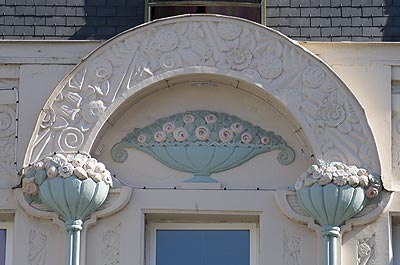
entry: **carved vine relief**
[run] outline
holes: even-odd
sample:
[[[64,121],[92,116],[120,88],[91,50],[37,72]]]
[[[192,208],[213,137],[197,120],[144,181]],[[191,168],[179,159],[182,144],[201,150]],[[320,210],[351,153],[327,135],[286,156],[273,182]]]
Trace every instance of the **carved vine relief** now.
[[[372,135],[363,116],[361,108],[350,95],[342,82],[324,65],[297,45],[276,33],[262,27],[236,19],[211,16],[192,16],[161,21],[126,33],[100,48],[76,69],[58,89],[52,100],[45,106],[39,127],[31,145],[30,161],[34,161],[47,154],[56,151],[72,151],[90,148],[92,139],[88,137],[97,121],[101,123],[107,118],[107,109],[114,103],[118,104],[144,80],[172,71],[177,75],[190,72],[196,67],[196,72],[219,73],[256,83],[281,100],[300,122],[302,127],[313,134],[313,147],[320,159],[341,161],[379,171],[377,155]]]
[[[0,105],[0,175],[14,175],[15,167],[14,163],[15,159],[15,125],[16,127],[15,120],[16,116],[15,109],[15,105]]]
[[[31,230],[30,232],[29,239],[29,243],[28,264],[31,265],[42,265],[46,264],[46,259],[47,239],[47,235],[35,230]]]

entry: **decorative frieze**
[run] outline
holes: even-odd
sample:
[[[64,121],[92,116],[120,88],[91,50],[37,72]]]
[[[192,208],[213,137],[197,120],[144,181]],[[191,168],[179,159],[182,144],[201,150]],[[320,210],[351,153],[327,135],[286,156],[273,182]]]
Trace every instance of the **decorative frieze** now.
[[[284,104],[297,120],[311,141],[315,156],[331,161],[338,160],[363,166],[376,172],[380,170],[375,146],[372,135],[361,107],[346,87],[334,73],[318,59],[293,42],[283,36],[263,27],[240,20],[209,15],[183,17],[160,21],[123,34],[104,45],[83,62],[56,88],[54,93],[44,107],[28,150],[26,162],[35,161],[54,151],[69,151],[80,150],[88,152],[91,147],[99,129],[113,111],[127,98],[139,89],[164,78],[193,73],[202,73],[217,74],[257,84]]]

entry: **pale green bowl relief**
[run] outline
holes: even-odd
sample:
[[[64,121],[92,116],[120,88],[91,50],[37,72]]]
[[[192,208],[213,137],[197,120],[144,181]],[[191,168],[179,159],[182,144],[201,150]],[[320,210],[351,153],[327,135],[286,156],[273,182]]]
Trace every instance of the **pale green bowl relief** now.
[[[287,165],[293,162],[295,158],[295,152],[280,136],[271,131],[267,131],[248,122],[231,115],[207,111],[193,111],[177,114],[159,120],[141,129],[136,129],[112,147],[112,158],[117,162],[125,162],[128,156],[127,148],[135,148],[147,153],[168,167],[180,171],[192,173],[193,177],[186,182],[217,182],[209,175],[233,168],[242,164],[257,155],[275,150],[280,151],[277,158],[280,164]]]

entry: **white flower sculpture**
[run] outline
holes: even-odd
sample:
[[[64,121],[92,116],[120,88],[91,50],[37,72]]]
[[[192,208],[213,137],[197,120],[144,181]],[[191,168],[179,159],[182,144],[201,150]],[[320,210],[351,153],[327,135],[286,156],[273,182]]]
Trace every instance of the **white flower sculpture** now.
[[[34,196],[38,194],[39,187],[47,178],[50,179],[58,177],[65,178],[73,177],[82,180],[90,178],[96,183],[102,181],[111,186],[113,184],[110,172],[106,169],[104,164],[85,154],[79,153],[78,154],[65,156],[61,154],[55,154],[35,163],[29,167],[23,181],[23,191],[28,194]]]
[[[307,171],[300,175],[294,186],[296,191],[300,190],[303,186],[308,187],[315,185],[325,186],[332,183],[340,187],[346,185],[353,187],[362,187],[365,191],[366,196],[370,199],[377,197],[381,188],[380,184],[380,180],[378,180],[365,169],[356,167],[355,165],[348,166],[340,162],[335,162],[327,163],[323,161],[318,161],[318,165],[313,165],[309,167]]]

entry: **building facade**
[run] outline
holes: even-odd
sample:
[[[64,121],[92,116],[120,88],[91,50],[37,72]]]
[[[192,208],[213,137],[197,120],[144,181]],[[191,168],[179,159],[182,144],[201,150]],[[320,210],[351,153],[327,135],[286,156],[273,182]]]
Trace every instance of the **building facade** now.
[[[1,156],[0,201],[1,261],[5,264],[142,264],[151,265],[188,264],[325,264],[396,264],[400,261],[398,192],[400,187],[399,172],[398,92],[400,83],[399,44],[386,42],[371,43],[367,40],[385,40],[384,35],[345,35],[345,30],[356,31],[357,25],[341,26],[340,35],[323,36],[324,26],[316,27],[320,35],[303,37],[306,28],[313,29],[312,1],[306,4],[266,2],[265,23],[279,24],[280,32],[257,23],[235,17],[207,14],[187,15],[165,18],[129,29],[107,41],[36,40],[36,24],[32,34],[18,35],[16,24],[11,35],[21,39],[1,41],[0,72],[0,138]],[[380,10],[383,19],[390,20],[382,10],[395,10],[396,3],[338,5],[331,1],[327,7],[321,1],[317,7],[320,21],[324,9],[340,9],[343,22],[345,10],[362,10],[360,16],[351,15],[352,19],[368,17],[367,7]],[[288,37],[296,27],[277,23],[285,12],[301,12],[293,17],[311,22],[291,35],[299,40],[324,37],[328,42],[300,42]],[[29,16],[47,19],[60,6],[68,10],[69,1],[52,5],[35,2],[33,10],[46,9],[45,15],[21,15],[25,24]],[[134,4],[120,1],[106,12],[122,11]],[[6,2],[3,6],[16,11],[30,3]],[[333,42],[337,38],[354,38],[361,37],[363,42]],[[97,39],[114,36],[119,31],[115,26],[111,35],[92,35]],[[61,38],[70,38],[79,31],[75,29]],[[326,27],[335,28],[332,14]],[[157,8],[157,2],[148,2],[146,7]],[[5,15],[5,22],[18,15]],[[390,40],[395,41],[398,33],[393,33]],[[73,13],[78,18],[79,4]],[[49,40],[60,37],[49,34]],[[87,9],[84,20],[89,23]],[[102,26],[95,26],[97,34]]]

